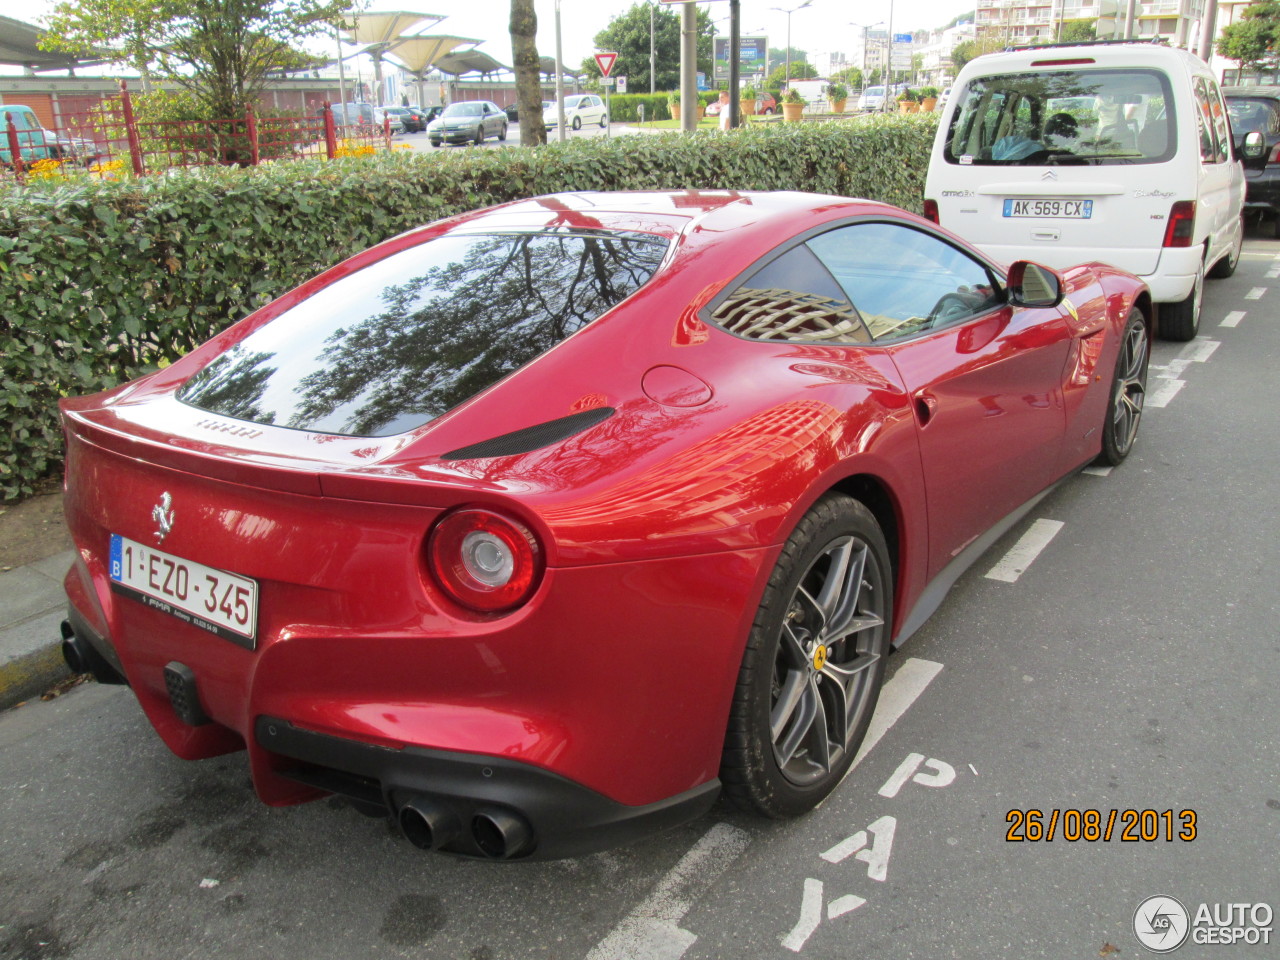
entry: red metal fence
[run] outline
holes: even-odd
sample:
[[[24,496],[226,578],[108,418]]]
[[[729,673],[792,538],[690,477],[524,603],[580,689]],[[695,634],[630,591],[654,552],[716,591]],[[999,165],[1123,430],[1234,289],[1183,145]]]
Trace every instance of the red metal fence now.
[[[86,170],[94,176],[148,175],[175,168],[219,165],[256,166],[263,162],[315,158],[330,159],[391,148],[391,127],[389,118],[378,124],[342,124],[327,101],[314,115],[258,116],[251,107],[241,119],[205,121],[184,120],[140,121],[135,117],[132,98],[123,80],[119,100],[104,101],[87,113],[64,118],[63,125],[56,131],[19,129],[9,115],[0,145],[0,179],[56,178],[66,175],[66,168]]]

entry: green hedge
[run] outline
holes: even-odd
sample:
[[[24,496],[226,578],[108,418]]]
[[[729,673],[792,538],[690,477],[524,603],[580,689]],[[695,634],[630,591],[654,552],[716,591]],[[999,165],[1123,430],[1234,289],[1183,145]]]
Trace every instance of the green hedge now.
[[[936,116],[908,115],[824,123],[757,125],[727,134],[670,134],[580,138],[535,149],[455,150],[269,165],[253,169],[212,168],[138,180],[33,185],[0,190],[0,421],[9,425],[0,436],[0,492],[6,500],[24,495],[61,465],[62,443],[55,406],[59,397],[104,389],[176,358],[255,308],[343,258],[405,229],[455,213],[523,197],[562,191],[680,188],[808,191],[879,199],[918,211]]]

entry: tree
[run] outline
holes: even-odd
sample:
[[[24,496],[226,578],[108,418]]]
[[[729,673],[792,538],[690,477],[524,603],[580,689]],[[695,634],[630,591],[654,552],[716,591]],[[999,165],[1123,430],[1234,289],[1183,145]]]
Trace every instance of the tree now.
[[[979,56],[1001,49],[1003,44],[999,38],[993,37],[988,37],[975,40],[966,40],[956,45],[950,56],[956,74],[969,62]]]
[[[542,121],[540,60],[536,44],[537,19],[533,0],[511,0],[509,27],[512,45],[513,65],[516,76],[518,115],[522,121],[519,125],[522,146],[534,146],[547,143],[546,131]]]
[[[104,56],[132,65],[146,76],[161,76],[191,91],[212,118],[238,118],[257,100],[270,74],[307,68],[316,60],[296,49],[295,44],[326,31],[351,4],[346,0],[190,0],[64,0],[55,9],[40,45],[42,49],[83,55]]]
[[[1090,19],[1074,19],[1063,21],[1060,32],[1059,41],[1064,43],[1092,41],[1096,39],[1096,20]]]
[[[1240,20],[1226,27],[1221,31],[1215,49],[1220,55],[1240,62],[1242,72],[1275,58],[1277,41],[1280,37],[1280,3],[1275,0],[1263,0],[1248,7],[1243,11]]]
[[[649,88],[650,38],[651,22],[653,31],[655,74],[654,90],[674,90],[680,87],[681,23],[679,14],[655,3],[634,3],[630,9],[611,20],[608,26],[595,35],[594,41],[597,49],[617,52],[619,56],[612,74],[628,76],[628,87],[631,92],[647,92]],[[713,30],[710,13],[700,8],[697,12],[697,69],[709,73],[711,68]],[[593,57],[582,60],[582,72],[589,78],[598,78],[602,75]]]

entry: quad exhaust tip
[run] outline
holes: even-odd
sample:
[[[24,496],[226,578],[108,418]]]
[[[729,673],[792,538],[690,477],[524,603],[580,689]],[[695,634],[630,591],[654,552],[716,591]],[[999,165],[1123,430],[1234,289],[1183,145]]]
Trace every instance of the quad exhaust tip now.
[[[410,798],[398,811],[397,822],[406,839],[420,849],[436,851],[456,847],[456,842],[464,836],[464,824],[451,805],[427,796],[418,795]],[[481,807],[472,814],[469,825],[472,840],[483,856],[497,860],[515,859],[531,851],[534,837],[532,828],[524,817],[513,811],[498,807]]]

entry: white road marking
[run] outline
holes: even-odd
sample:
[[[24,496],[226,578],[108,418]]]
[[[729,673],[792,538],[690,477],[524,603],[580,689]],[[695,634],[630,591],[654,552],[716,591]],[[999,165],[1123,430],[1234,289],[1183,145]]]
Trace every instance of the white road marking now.
[[[1249,293],[1244,296],[1244,299],[1249,300],[1260,300],[1267,292],[1268,288],[1258,288],[1256,287],[1251,289]]]
[[[1221,321],[1220,326],[1232,328],[1237,327],[1240,322],[1246,315],[1246,311],[1232,311]]]
[[[1265,276],[1268,279],[1275,279],[1280,278],[1280,265],[1269,269]]]
[[[782,940],[782,946],[794,952],[799,952],[809,937],[817,928],[822,918],[823,881],[806,877],[800,917],[796,925]]]
[[[1091,466],[1083,469],[1082,473],[1093,476],[1101,477],[1105,477],[1109,476],[1114,468],[1110,466]]]
[[[1206,362],[1220,345],[1219,341],[1202,338],[1197,338],[1184,346],[1176,359],[1187,363],[1194,362]]]
[[[846,895],[833,900],[828,906],[827,915],[829,919],[834,919],[847,913],[852,911],[865,904],[866,900],[855,895]]]
[[[920,785],[936,788],[948,786],[954,781],[956,774],[954,767],[947,763],[933,758],[925,759],[924,754],[910,753],[878,791],[880,796],[889,799],[894,798],[909,779]],[[933,770],[933,773],[916,773],[922,763],[926,767]]]
[[[1063,522],[1041,518],[1036,520],[1004,557],[986,574],[986,578],[1015,583],[1064,525]]]
[[[850,767],[851,772],[865,757],[902,716],[943,668],[943,664],[918,658],[908,658],[888,682],[882,688],[875,711],[860,749]]]
[[[978,776],[978,772],[972,763],[967,764],[974,775],[974,776]]]
[[[1166,407],[1169,403],[1185,385],[1185,381],[1177,379],[1159,379],[1147,390],[1144,400],[1144,409]]]
[[[655,886],[646,899],[635,908],[587,955],[587,960],[678,960],[696,940],[696,936],[678,925],[699,896],[712,884],[749,845],[750,837],[745,831],[725,823],[716,823]],[[821,892],[819,888],[818,919],[821,913]],[[808,889],[806,885],[806,905],[808,901]]]

